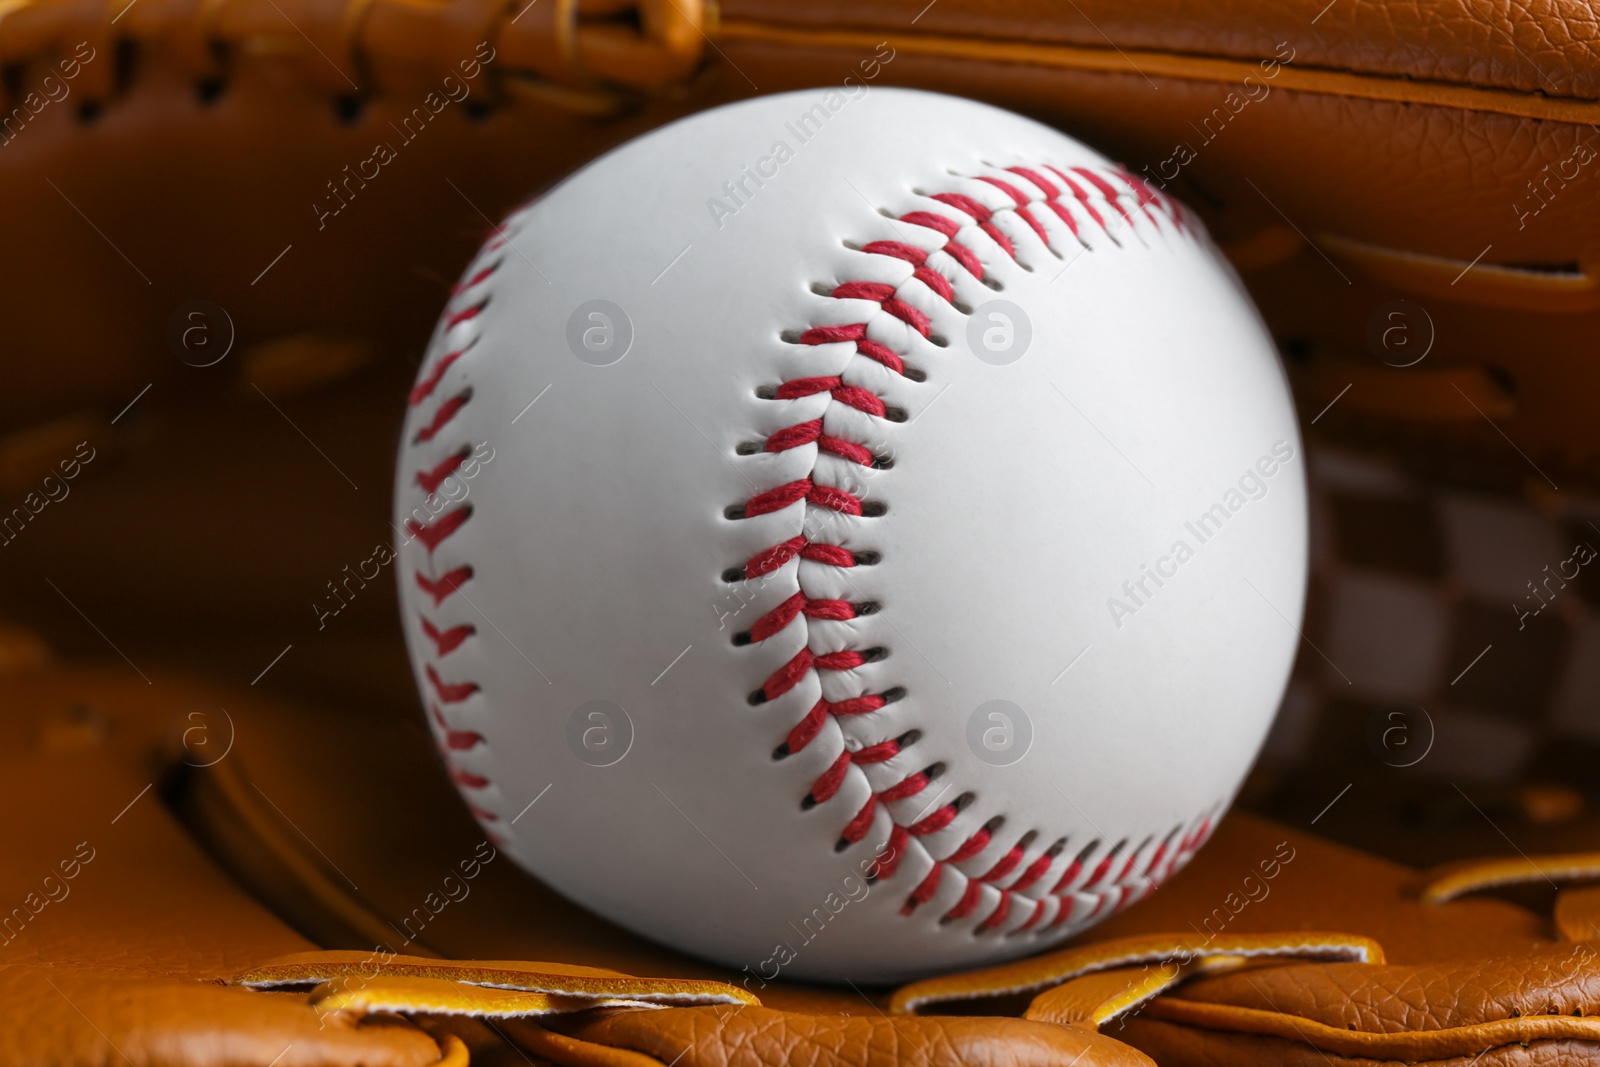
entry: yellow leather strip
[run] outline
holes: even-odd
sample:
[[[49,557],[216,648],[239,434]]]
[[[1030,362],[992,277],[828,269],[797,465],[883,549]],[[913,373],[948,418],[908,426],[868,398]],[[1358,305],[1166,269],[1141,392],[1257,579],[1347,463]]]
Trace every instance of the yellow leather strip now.
[[[1441,904],[1464,894],[1499,886],[1535,882],[1554,882],[1587,879],[1600,879],[1600,852],[1494,858],[1445,867],[1427,884],[1422,893],[1422,901],[1431,904]]]
[[[885,39],[900,54],[1111,74],[1129,74],[1234,84],[1251,75],[1260,76],[1262,70],[1256,61],[1186,55],[1181,53],[903,33],[892,29],[853,31],[820,30],[739,19],[724,19],[718,28],[718,41],[771,44],[792,48],[829,48],[868,53]],[[1481,111],[1529,118],[1587,124],[1600,122],[1600,102],[1548,97],[1538,93],[1436,82],[1393,76],[1282,65],[1273,82],[1276,87],[1343,97]]]
[[[1032,1002],[1024,1015],[1026,1019],[1063,1025],[1087,1024],[1096,1027],[1120,1013],[1159,994],[1181,980],[1182,969],[1174,967],[1150,967],[1139,969],[1120,969],[1097,972],[1074,979],[1041,994]]]
[[[1431,1061],[1454,1056],[1476,1056],[1491,1048],[1540,1040],[1600,1041],[1600,1016],[1532,1015],[1425,1031],[1409,1030],[1392,1033],[1378,1033],[1337,1028],[1302,1016],[1170,997],[1151,1002],[1144,1010],[1144,1017],[1215,1030],[1273,1036],[1338,1055],[1368,1059]]]
[[[1124,969],[1096,972],[1073,979],[1041,994],[1032,1002],[1023,1016],[1027,1019],[1095,1029],[1193,977],[1235,970],[1248,965],[1251,960],[1242,956],[1213,956],[1181,967],[1169,964],[1138,969]]]
[[[659,1005],[759,1004],[757,997],[740,987],[704,980],[638,978],[592,968],[521,961],[452,961],[360,951],[305,952],[267,962],[233,976],[232,984],[263,988],[290,985],[319,984],[341,978],[370,983],[383,979],[425,979],[564,997],[637,1000]]]
[[[344,1011],[460,1015],[477,1017],[512,1018],[568,1013],[602,1007],[649,1008],[653,1006],[641,1000],[557,995],[476,985],[458,981],[429,978],[381,978],[373,981],[342,979],[320,985],[311,995],[312,1006],[322,1012]]]
[[[1369,938],[1345,933],[1294,933],[1243,935],[1206,939],[1180,934],[1134,937],[1061,950],[1006,965],[915,982],[899,989],[890,1001],[894,1013],[909,1013],[933,1003],[1026,992],[1046,988],[1092,972],[1155,964],[1171,969],[1183,968],[1197,960],[1226,956],[1378,963],[1385,962],[1381,945]]]

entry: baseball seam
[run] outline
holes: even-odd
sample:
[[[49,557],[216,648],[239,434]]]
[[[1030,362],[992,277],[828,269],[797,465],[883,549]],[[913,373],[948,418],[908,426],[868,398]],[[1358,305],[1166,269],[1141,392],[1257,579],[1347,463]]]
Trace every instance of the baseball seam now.
[[[1118,911],[1173,874],[1209,836],[1216,807],[1130,849],[1130,840],[1090,842],[1054,873],[1068,842],[1063,836],[1022,867],[1037,832],[1030,830],[982,874],[963,869],[998,837],[1004,816],[995,817],[942,857],[933,856],[925,839],[951,826],[973,797],[968,793],[913,820],[898,820],[892,807],[923,792],[943,768],[919,770],[880,790],[869,787],[867,803],[845,824],[836,847],[841,851],[868,836],[879,808],[889,813],[891,839],[871,875],[875,881],[890,877],[911,849],[921,850],[932,867],[906,899],[900,913],[910,915],[936,896],[946,876],[960,879],[964,889],[941,923],[973,917],[988,885],[996,890],[994,904],[972,930],[975,935],[1001,930],[1022,905],[1032,909],[1005,934],[1042,933]],[[482,693],[476,682],[445,679],[448,656],[478,636],[474,624],[439,626],[430,615],[477,576],[470,562],[439,572],[433,552],[474,517],[471,503],[442,501],[439,491],[470,456],[475,442],[462,438],[440,453],[443,437],[472,398],[471,384],[453,392],[443,388],[447,371],[470,368],[502,253],[515,234],[520,212],[495,231],[469,275],[453,290],[434,349],[443,351],[423,367],[408,401],[416,416],[432,405],[407,443],[408,458],[420,462],[411,475],[424,497],[425,518],[406,518],[406,534],[424,548],[426,564],[412,571],[420,639],[415,642],[426,685],[422,688],[437,747],[475,817],[497,843],[508,833],[488,796],[493,781],[461,763],[491,743],[481,729],[467,728],[465,704]],[[858,251],[905,261],[913,273],[898,286],[876,281],[846,281],[825,294],[833,299],[871,302],[927,339],[931,322],[900,290],[915,281],[963,314],[947,273],[961,272],[987,285],[988,272],[962,231],[975,227],[1012,262],[1018,253],[1006,230],[1026,228],[1059,257],[1036,210],[1047,210],[1064,224],[1084,251],[1094,250],[1081,233],[1087,225],[1118,245],[1108,214],[1118,215],[1131,232],[1138,214],[1160,230],[1163,219],[1180,233],[1192,227],[1183,209],[1122,168],[1007,168],[1007,177],[971,175],[1009,201],[991,208],[969,192],[922,193],[955,214],[918,209],[897,221],[940,233],[945,241],[932,250],[901,241],[874,241]],[[846,621],[881,609],[877,602],[808,597],[802,589],[757,620],[735,643],[756,645],[798,622],[808,627],[806,646],[751,694],[751,703],[766,703],[820,671],[850,671],[887,654],[882,648],[811,652],[809,619]],[[753,496],[726,513],[743,519],[793,506],[872,518],[881,505],[819,481],[815,464],[805,477]],[[807,540],[804,533],[762,551],[722,576],[737,582],[771,573],[796,558],[840,569],[873,564],[877,554]],[[920,731],[906,730],[896,737],[842,752],[801,800],[806,809],[828,804],[851,775],[866,777],[865,766],[888,762],[915,744]],[[787,400],[829,392],[829,411],[845,408],[891,422],[905,418],[875,393],[836,377],[792,379],[762,394],[764,399]],[[817,738],[833,716],[868,715],[908,695],[902,686],[838,701],[819,700],[773,752],[778,760],[796,754]],[[757,451],[776,452],[805,446],[861,467],[887,466],[868,446],[825,432],[826,415],[769,434]],[[856,353],[914,381],[922,377],[893,346],[871,339],[865,322],[811,327],[791,339],[801,345],[854,342]],[[1036,897],[1025,892],[1038,884],[1052,887]]]
[[[995,902],[972,932],[981,935],[1001,928],[1019,903],[1032,908],[1007,934],[1053,930],[1073,919],[1084,922],[1127,905],[1181,865],[1209,833],[1209,815],[1173,846],[1184,827],[1173,827],[1157,844],[1153,835],[1131,851],[1111,876],[1129,841],[1113,844],[1078,885],[1100,841],[1079,852],[1043,896],[1025,893],[1048,875],[1068,842],[1063,836],[1012,879],[1038,832],[1030,831],[982,873],[969,873],[962,865],[987,852],[1005,818],[994,817],[941,859],[930,854],[924,839],[951,826],[974,797],[970,792],[908,821],[896,818],[891,806],[922,794],[944,769],[936,763],[874,791],[869,781],[866,802],[841,831],[836,852],[860,842],[871,830],[879,807],[890,813],[890,840],[868,875],[872,881],[891,877],[912,847],[923,851],[932,866],[900,908],[908,917],[936,896],[947,875],[965,882],[957,901],[939,917],[942,924],[971,917],[982,901],[984,885],[996,887]],[[1136,212],[1185,230],[1182,209],[1119,167],[1100,173],[1085,167],[1059,169],[1047,164],[1043,168],[1009,167],[1005,177],[973,175],[1008,201],[992,208],[970,192],[922,193],[954,214],[919,209],[899,217],[898,222],[934,231],[945,240],[932,250],[908,241],[873,241],[858,251],[904,261],[912,267],[911,277],[898,285],[868,280],[848,280],[825,291],[831,299],[869,302],[925,339],[932,339],[932,319],[901,291],[913,280],[965,315],[944,269],[990,285],[990,274],[971,242],[958,239],[966,227],[976,227],[1013,263],[1018,251],[1005,230],[1023,224],[1055,255],[1048,231],[1033,209],[1046,209],[1063,222],[1085,251],[1079,220],[1061,198],[1065,191],[1094,228],[1117,244],[1106,215],[1114,211],[1131,230]],[[807,643],[751,695],[750,704],[766,703],[795,688],[809,674],[850,671],[889,655],[884,647],[814,652],[810,646],[810,620],[847,621],[882,610],[880,603],[808,596],[803,587],[735,637],[738,644],[758,644],[798,623],[807,628]],[[796,378],[758,394],[765,400],[793,400],[827,391],[832,399],[823,415],[776,431],[756,451],[775,453],[809,445],[823,454],[869,469],[887,465],[866,444],[827,433],[828,412],[846,408],[890,423],[906,421],[906,414],[842,375]],[[815,465],[805,476],[757,494],[726,512],[730,519],[743,519],[792,507],[862,517],[884,515],[886,506],[820,480]],[[724,572],[725,581],[761,578],[796,559],[845,571],[875,563],[878,555],[812,539],[803,532],[754,554],[743,566]],[[802,808],[810,809],[834,799],[852,772],[866,778],[864,767],[889,762],[916,743],[922,732],[911,728],[894,737],[843,749],[802,798]],[[904,686],[835,700],[820,697],[773,754],[779,760],[799,753],[818,737],[830,717],[867,716],[908,696]],[[926,377],[905,362],[908,354],[869,336],[869,321],[810,327],[789,340],[800,345],[855,344],[856,354],[916,382]],[[1058,901],[1055,915],[1047,917],[1050,899]]]

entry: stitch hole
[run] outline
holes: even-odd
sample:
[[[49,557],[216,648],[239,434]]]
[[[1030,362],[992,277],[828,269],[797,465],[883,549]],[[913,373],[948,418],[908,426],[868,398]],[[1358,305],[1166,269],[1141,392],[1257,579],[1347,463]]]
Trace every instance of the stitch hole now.
[[[740,520],[746,517],[746,504],[729,505],[724,511],[724,517],[730,520]]]
[[[98,121],[102,113],[102,104],[98,101],[86,101],[79,105],[76,114],[77,121],[84,125],[91,125]]]
[[[1058,857],[1064,851],[1067,844],[1067,838],[1063,837],[1056,840],[1044,853],[1052,858]]]
[[[881,562],[881,553],[871,550],[861,552],[853,553],[854,562],[859,566],[873,566]]]
[[[800,344],[804,331],[793,329],[780,331],[779,336],[780,340],[789,344]]]
[[[777,399],[777,386],[773,385],[762,385],[755,388],[755,394],[757,398],[765,400],[773,400]]]
[[[737,445],[735,449],[735,454],[741,456],[746,456],[759,454],[765,451],[765,443],[761,441],[746,441]]]
[[[887,406],[883,417],[888,421],[895,423],[903,423],[909,420],[909,414],[904,408],[897,406]]]
[[[950,343],[946,337],[940,334],[930,334],[927,338],[928,341],[937,347],[944,348],[948,348]]]
[[[966,792],[957,797],[951,804],[958,812],[965,810],[976,798],[976,794],[972,792]]]
[[[879,696],[885,701],[885,705],[891,704],[897,702],[906,696],[907,690],[903,687],[897,686],[883,692]]]
[[[842,246],[853,251],[861,251],[863,246],[860,243],[850,239],[845,239],[841,241]]]
[[[731,643],[736,647],[741,647],[748,646],[752,641],[752,635],[750,631],[743,631],[732,635]]]
[[[742,582],[746,580],[745,569],[742,567],[730,568],[722,572],[721,578],[724,582],[733,583]]]
[[[870,466],[872,469],[883,470],[893,469],[894,465],[894,461],[893,457],[887,456],[877,456],[875,455]]]
[[[947,765],[942,762],[937,762],[924,769],[921,773],[931,782],[937,780],[947,769]]]
[[[917,729],[912,729],[903,734],[895,740],[901,750],[905,749],[919,741],[922,735],[921,731]]]
[[[875,614],[881,610],[881,604],[876,601],[864,601],[852,605],[853,612],[856,617],[862,617]]]
[[[880,517],[886,514],[888,510],[887,504],[881,501],[868,501],[862,505],[860,514],[864,517]]]
[[[882,661],[888,657],[889,653],[887,649],[881,646],[877,646],[862,651],[861,655],[865,663],[870,663]]]
[[[1004,283],[997,278],[990,276],[986,276],[980,281],[992,290],[998,292],[1004,290]]]
[[[215,104],[221,97],[225,89],[225,82],[220,76],[201,80],[195,85],[196,97],[201,107],[209,107]]]
[[[927,379],[927,373],[919,368],[909,366],[905,366],[902,372],[902,376],[911,381],[916,382],[925,382]]]
[[[767,702],[767,697],[763,689],[758,688],[751,693],[747,699],[748,704],[752,706],[758,706]]]
[[[776,761],[784,759],[792,754],[787,741],[785,741],[777,746],[772,753],[772,759]]]
[[[815,282],[810,287],[810,291],[814,294],[821,296],[828,297],[832,296],[836,286],[830,286],[825,283],[819,282]]]
[[[362,97],[351,95],[341,95],[334,99],[333,108],[336,119],[342,125],[350,126],[359,123],[365,110],[365,102]]]

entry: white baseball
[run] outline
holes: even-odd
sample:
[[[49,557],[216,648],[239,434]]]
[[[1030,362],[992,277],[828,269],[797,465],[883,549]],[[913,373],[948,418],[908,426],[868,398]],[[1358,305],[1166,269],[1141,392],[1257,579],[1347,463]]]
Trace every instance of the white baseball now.
[[[510,218],[469,267],[437,330],[413,395],[396,477],[404,626],[430,724],[448,767],[483,828],[516,861],[569,898],[634,931],[723,963],[752,992],[780,977],[888,982],[1038,951],[1135,901],[1183,865],[1225,810],[1272,720],[1296,647],[1307,565],[1304,456],[1275,348],[1240,286],[1192,214],[1059,131],[971,100],[858,85],[739,102],[661,128],[598,159]]]

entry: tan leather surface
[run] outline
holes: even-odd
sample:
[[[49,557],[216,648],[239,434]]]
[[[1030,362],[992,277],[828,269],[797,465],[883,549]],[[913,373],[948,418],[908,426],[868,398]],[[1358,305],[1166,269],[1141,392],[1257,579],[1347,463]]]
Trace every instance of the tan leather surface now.
[[[36,671],[4,678],[7,713],[0,718],[0,805],[15,816],[0,823],[0,897],[7,917],[23,907],[30,921],[5,928],[4,962],[90,969],[106,976],[218,980],[256,960],[314,947],[264,910],[208,860],[154,794],[159,765],[154,758],[179,708],[215,708],[224,702],[203,687],[162,677],[146,686],[131,670]]]
[[[163,407],[230,378],[236,360],[209,374],[178,364],[163,336],[181,304],[200,296],[224,306],[239,329],[239,351],[297,336],[369,346],[379,362],[414,358],[450,280],[486,228],[510,206],[615,142],[686,112],[742,96],[841,80],[886,40],[896,51],[872,84],[930,87],[1015,107],[1087,139],[1142,172],[1165,173],[1180,142],[1195,151],[1172,185],[1228,243],[1289,235],[1290,268],[1248,278],[1279,336],[1373,365],[1363,328],[1386,300],[1423,295],[1441,342],[1428,367],[1497,365],[1512,373],[1518,407],[1503,429],[1541,463],[1572,463],[1594,480],[1592,361],[1585,358],[1599,312],[1555,315],[1493,307],[1497,293],[1592,291],[1599,276],[1600,221],[1577,150],[1592,136],[1593,62],[1594,20],[1575,2],[1510,13],[1460,0],[1398,6],[1343,0],[1316,11],[1232,3],[1197,11],[1169,2],[1070,8],[960,0],[839,5],[732,4],[698,28],[692,5],[647,3],[635,29],[624,5],[518,7],[468,0],[436,5],[328,2],[142,0],[112,25],[106,5],[48,0],[7,9],[3,39],[21,87],[34,87],[83,41],[93,52],[62,99],[30,118],[0,157],[0,224],[19,269],[0,300],[17,351],[84,352],[73,376],[55,373],[47,360],[17,361],[16,388],[0,399],[0,427],[20,430],[79,413],[107,421],[148,383],[145,407]],[[381,138],[485,40],[495,52],[462,102],[449,105],[320,228],[315,208]],[[1339,252],[1339,241],[1446,264],[1397,276]],[[1509,453],[1500,434],[1462,406],[1461,438],[1496,455]],[[1328,402],[1320,380],[1301,383],[1308,418]],[[651,97],[621,90],[665,78],[675,84]],[[576,62],[602,89],[571,88]],[[1337,429],[1362,389],[1320,426]],[[1389,407],[1378,424],[1410,425]]]
[[[561,1063],[783,1065],[799,1049],[868,1067],[895,1067],[902,1052],[953,1064],[980,1055],[997,1064],[1041,1064],[1081,1055],[1084,1066],[1138,1067],[1149,1061],[1111,1039],[1018,1020],[890,1021],[857,990],[799,990],[778,998],[797,1008],[827,1008],[826,1017],[754,1007],[723,1025],[701,1026],[699,1008],[642,1009],[607,1024],[582,1008],[616,994],[641,1003],[664,997],[754,1002],[748,991],[691,980],[713,969],[645,944],[584,915],[485,853],[441,776],[432,774],[425,735],[392,747],[391,777],[356,773],[380,723],[353,716],[341,751],[322,730],[328,711],[298,714],[240,689],[223,689],[124,664],[98,669],[35,664],[3,675],[8,714],[0,719],[0,806],[41,817],[8,819],[0,829],[0,895],[17,909],[1,915],[0,1064],[171,1067],[364,1064],[368,1067],[465,1067],[469,1045],[478,1064],[537,1063],[540,1047]],[[408,930],[438,944],[476,945],[479,962],[450,962],[397,954],[389,944],[343,953],[320,952],[263,908],[198,849],[168,808],[168,798],[185,787],[169,766],[210,763],[212,770],[271,752],[294,759],[289,779],[252,778],[249,788],[287,824],[302,849],[342,877],[354,874],[379,893],[397,943]],[[508,1046],[508,1030],[429,1022],[430,1013],[514,1011],[512,985],[553,992],[537,1010],[575,1011],[576,1044]],[[563,950],[552,965],[493,961],[497,951],[540,943]],[[666,978],[655,982],[617,975],[617,964],[644,964]],[[282,993],[221,984],[232,975],[255,985],[293,983]],[[237,839],[240,852],[275,847],[259,839]],[[331,774],[307,754],[347,762]],[[421,1028],[386,1011],[419,1013]],[[345,803],[362,796],[383,815]],[[470,866],[449,860],[459,846]]]
[[[1465,898],[1444,906],[1424,905],[1417,897],[1423,878],[1416,871],[1291,829],[1233,813],[1202,854],[1171,883],[1183,885],[1182,893],[1157,893],[1093,929],[1085,940],[1091,943],[1160,931],[1189,931],[1200,935],[1339,930],[1375,938],[1391,964],[1437,962],[1537,952],[1551,945],[1555,934],[1549,919],[1508,902],[1489,898]],[[1263,877],[1260,864],[1273,858],[1281,842],[1287,842],[1295,857],[1270,880]]]
[[[394,1017],[321,1016],[306,1005],[303,997],[270,996],[190,982],[150,979],[137,981],[63,968],[22,965],[0,969],[0,1063],[11,1065],[58,1064],[73,1067],[217,1067],[222,1064],[288,1067],[427,1067],[445,1058],[437,1041],[426,1033]],[[115,941],[102,946],[115,952]]]
[[[234,884],[204,855],[162,804],[157,789],[161,750],[192,724],[187,711],[220,706],[216,690],[156,674],[146,682],[125,667],[102,670],[35,668],[4,673],[5,713],[0,719],[0,808],[11,814],[0,825],[0,1035],[0,1064],[259,1065],[367,1064],[371,1067],[417,1067],[442,1060],[438,1042],[411,1026],[392,1021],[321,1017],[301,998],[259,994],[218,985],[227,974],[258,959],[313,947]]]
[[[901,1064],[948,1067],[982,1062],[997,1067],[1047,1067],[1079,1061],[1121,1067],[1150,1067],[1150,1061],[1139,1052],[1101,1035],[1051,1024],[1012,1019],[956,1018],[901,1018],[819,1015],[801,1016],[760,1008],[738,1010],[695,1008],[646,1013],[627,1012],[543,1023],[574,1039],[643,1053],[662,1063],[684,1062],[688,1066],[753,1067],[782,1063],[802,1063],[825,1067],[891,1067]]]
[[[919,32],[977,40],[1008,39],[1122,49],[1254,58],[1286,39],[1305,41],[1304,62],[1309,66],[1428,81],[1498,86],[1590,100],[1600,94],[1595,62],[1600,56],[1600,27],[1590,6],[1573,0],[1503,8],[1461,0],[1436,0],[1406,4],[1342,0],[1336,4],[1283,5],[1242,0],[1207,5],[1203,12],[1181,0],[1132,5],[1111,0],[1084,0],[1065,6],[1040,0],[1019,3],[972,0],[932,5],[915,20]],[[901,24],[918,14],[921,4],[896,2],[787,4],[773,0],[734,0],[723,4],[723,20],[746,19],[821,29],[839,27],[879,28]]]
[[[1182,1064],[1218,1062],[1259,1063],[1301,1062],[1305,1052],[1376,1061],[1468,1063],[1483,1055],[1490,1062],[1600,1063],[1600,1020],[1594,1017],[1600,982],[1593,944],[1563,945],[1538,954],[1437,967],[1335,965],[1283,966],[1197,980],[1105,1030],[1153,1054],[1161,1063]]]
[[[22,861],[0,872],[0,890],[38,912],[12,941],[0,983],[38,1011],[3,1022],[20,1042],[53,1026],[61,1040],[16,1048],[68,1048],[77,1062],[110,1062],[84,1017],[128,1042],[133,1063],[212,1063],[219,1032],[238,1046],[237,1062],[264,1062],[309,1029],[320,1004],[340,1023],[299,1042],[311,1062],[428,1063],[450,1053],[435,1035],[380,1023],[374,1009],[502,1013],[511,1008],[507,983],[558,994],[536,1010],[573,1011],[561,998],[669,989],[607,974],[655,975],[686,991],[685,979],[740,977],[652,946],[583,914],[490,854],[438,774],[424,733],[387,728],[384,760],[365,758],[385,720],[380,704],[316,709],[184,680],[122,664],[98,670],[36,666],[5,678],[18,712],[1,722],[5,797],[44,806],[51,818],[7,825],[3,845]],[[1500,900],[1468,896],[1433,905],[1422,902],[1423,875],[1238,813],[1172,883],[1067,950],[1126,958],[1125,938],[1208,945],[1222,964],[1257,954],[1243,969],[1186,978],[1153,1000],[1060,1016],[1068,1025],[997,1018],[888,1016],[884,990],[767,985],[762,1008],[678,1008],[545,1016],[551,1029],[503,1021],[504,1034],[565,1065],[775,1064],[813,1056],[824,1062],[881,1064],[982,1055],[997,1063],[1141,1063],[1127,1043],[1168,1064],[1289,1061],[1335,1031],[1344,1055],[1435,1052],[1442,1063],[1479,1038],[1588,1057],[1600,1047],[1571,1013],[1595,1014],[1600,975],[1592,945],[1558,945],[1550,919]],[[395,935],[383,944],[352,942],[345,954],[318,953],[229,881],[168,812],[172,802],[204,833],[226,869],[291,881],[318,867],[350,888],[343,899],[370,911]],[[213,796],[194,784],[227,768],[287,830],[276,843],[249,819],[204,823],[193,809]],[[1334,939],[1310,931],[1342,929],[1379,939],[1388,963],[1280,963],[1260,957],[1278,944],[1324,954]],[[213,984],[234,972],[301,983],[295,992],[269,993]],[[284,915],[311,926],[331,889],[312,887]],[[239,865],[239,855],[297,851],[297,864]],[[374,955],[392,969],[364,986],[357,972]],[[162,775],[161,751],[192,763],[185,776]],[[309,995],[310,984],[345,973],[349,987]],[[1109,1001],[1119,992],[1114,971],[1089,982]],[[460,981],[489,983],[482,996],[454,995]],[[521,958],[558,960],[558,965],[478,962]],[[1554,1012],[1561,1021],[1507,1022]],[[979,1011],[1021,1009],[994,1001]]]

